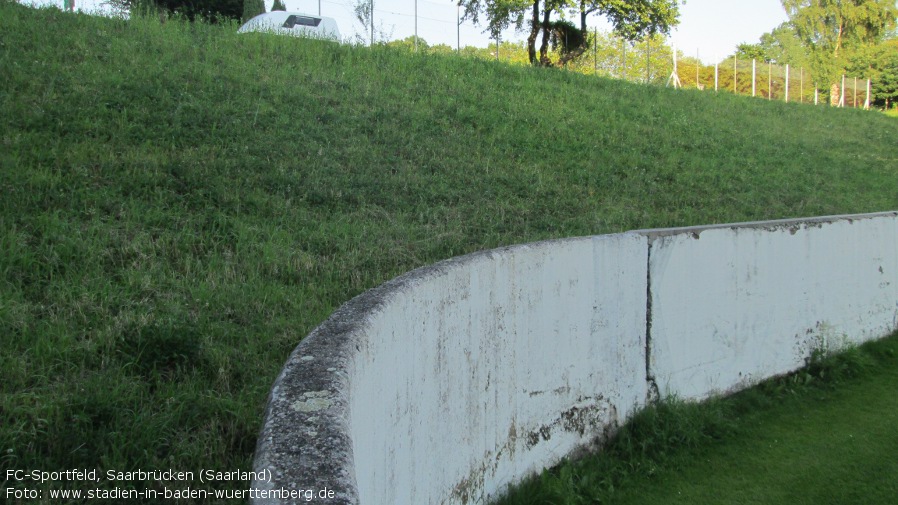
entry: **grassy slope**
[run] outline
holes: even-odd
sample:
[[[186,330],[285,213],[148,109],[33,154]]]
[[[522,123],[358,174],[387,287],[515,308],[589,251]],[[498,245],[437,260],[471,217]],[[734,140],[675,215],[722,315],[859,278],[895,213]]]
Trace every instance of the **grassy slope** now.
[[[898,162],[894,149],[898,123],[882,115],[635,85],[557,71],[525,69],[451,57],[421,57],[383,48],[370,49],[263,36],[236,36],[233,27],[100,19],[48,10],[33,10],[0,0],[0,357],[0,468],[248,468],[268,389],[290,350],[306,333],[349,297],[409,269],[464,252],[545,238],[615,232],[626,229],[898,209]]]

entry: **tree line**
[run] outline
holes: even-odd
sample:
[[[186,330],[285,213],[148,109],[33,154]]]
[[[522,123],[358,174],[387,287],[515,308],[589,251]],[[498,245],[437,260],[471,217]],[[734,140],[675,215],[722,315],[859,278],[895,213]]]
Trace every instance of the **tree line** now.
[[[485,25],[485,29],[496,40],[502,31],[512,26],[527,35],[523,43],[504,43],[495,48],[466,48],[462,53],[536,66],[551,66],[648,82],[661,82],[669,77],[672,49],[664,43],[664,38],[679,21],[679,2],[675,0],[457,0],[464,13],[463,20]],[[800,72],[801,88],[807,71],[808,89],[819,89],[825,99],[833,100],[842,93],[840,76],[846,74],[872,80],[873,106],[888,108],[898,104],[898,6],[894,0],[780,0],[790,20],[762,36],[759,42],[741,44],[735,53],[720,63],[720,67],[734,67],[734,73],[722,72],[718,77],[718,86],[743,94],[758,87],[773,97],[772,80],[746,83],[747,79],[739,76],[746,62],[753,60],[767,64],[771,74],[773,65],[789,65]],[[202,19],[211,22],[226,20],[247,20],[266,11],[263,0],[109,0],[110,4],[129,11],[148,9],[180,14],[190,20]],[[711,86],[711,68],[684,56],[681,74],[688,77],[696,73],[695,87]],[[590,13],[606,17],[613,27],[611,34],[599,34],[587,28],[586,21]],[[370,0],[353,0],[357,16],[363,25],[370,24]],[[401,46],[410,42],[415,49],[436,52],[452,48],[438,46],[431,48],[420,38],[390,43]],[[273,10],[286,10],[282,0],[275,0]]]
[[[763,36],[758,43],[740,45],[737,53],[722,61],[722,65],[731,64],[735,69],[729,80],[735,92],[740,92],[738,60],[767,62],[769,71],[774,63],[800,69],[800,80],[808,71],[809,89],[819,88],[830,101],[840,94],[840,75],[849,74],[873,80],[873,104],[886,108],[898,102],[898,36],[896,29],[898,10],[895,0],[780,0],[789,20]],[[474,21],[485,20],[487,29],[495,38],[503,29],[514,26],[528,35],[526,43],[527,59],[530,65],[574,67],[589,72],[590,55],[593,60],[593,71],[598,72],[599,35],[590,36],[586,23],[587,14],[598,14],[608,19],[613,27],[613,38],[631,46],[639,40],[651,40],[655,35],[666,34],[679,22],[679,8],[677,0],[458,0],[465,11],[465,19]],[[646,47],[646,81],[652,81],[650,48]],[[710,71],[700,69],[700,62],[694,61],[693,68],[699,75],[695,82],[700,88],[701,74]],[[760,82],[772,97],[772,81]],[[579,18],[579,27],[565,20]],[[535,41],[541,34],[538,54]],[[748,85],[757,88],[758,83],[750,81]]]
[[[246,21],[257,15],[266,12],[264,0],[106,0],[107,4],[123,12],[160,12],[168,14],[182,16],[190,21],[202,20],[206,22],[215,23],[226,21]],[[274,0],[272,11],[287,11],[283,0]]]
[[[790,20],[763,35],[757,43],[740,45],[735,56],[739,58],[808,69],[815,83],[832,103],[841,95],[841,75],[847,75],[870,79],[873,97],[872,105],[887,109],[898,103],[898,33],[895,28],[898,11],[895,0],[845,0],[838,2],[827,0],[780,0]]]

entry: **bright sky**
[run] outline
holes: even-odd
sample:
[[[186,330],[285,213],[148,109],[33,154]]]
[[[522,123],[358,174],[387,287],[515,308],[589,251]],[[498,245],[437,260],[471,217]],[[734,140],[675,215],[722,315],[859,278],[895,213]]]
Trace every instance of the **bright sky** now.
[[[688,0],[681,7],[680,25],[672,32],[672,41],[680,51],[689,56],[698,55],[707,64],[732,54],[740,43],[757,43],[762,34],[770,31],[787,19],[779,0]],[[490,43],[482,28],[463,22],[458,34],[456,28],[457,9],[453,0],[375,0],[375,28],[391,39],[404,38],[415,34],[415,10],[417,1],[418,21],[418,35],[431,44],[443,43],[455,47],[460,34],[461,46],[470,45],[483,47]],[[367,41],[366,31],[352,16],[352,0],[284,0],[288,10],[317,14],[321,5],[321,15],[335,18],[345,39],[363,35]],[[75,0],[77,9],[88,11],[102,10],[102,0]],[[609,25],[601,18],[590,18],[589,25],[608,31]],[[28,3],[62,6],[64,0],[24,0]],[[503,40],[522,40],[526,37],[511,30],[503,34]],[[265,0],[267,9],[271,7],[273,0]]]
[[[762,34],[772,31],[788,19],[780,0],[687,0],[686,4],[681,6],[680,25],[673,31],[671,38],[677,49],[690,56],[694,56],[698,50],[700,59],[707,63],[721,60],[727,56],[733,54],[740,43],[758,43]]]

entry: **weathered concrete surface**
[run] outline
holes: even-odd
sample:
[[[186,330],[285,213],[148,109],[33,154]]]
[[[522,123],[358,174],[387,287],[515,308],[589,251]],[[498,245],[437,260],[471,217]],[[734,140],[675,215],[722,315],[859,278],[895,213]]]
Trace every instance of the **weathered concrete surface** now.
[[[532,244],[472,254],[416,270],[363,294],[340,308],[298,346],[273,387],[253,469],[271,471],[273,481],[252,483],[258,492],[334,491],[333,504],[446,504],[485,503],[513,483],[592,443],[660,392],[696,399],[735,389],[800,366],[813,349],[881,337],[898,328],[898,212],[639,232]],[[282,501],[273,494],[252,503],[308,503],[305,493]]]
[[[883,214],[679,229],[646,231],[650,241],[650,369],[662,395],[673,393],[684,399],[699,399],[747,386],[766,378],[790,372],[804,365],[814,349],[832,349],[886,335],[898,325],[898,229],[894,213]]]
[[[482,503],[526,475],[553,464],[576,449],[589,446],[609,427],[615,426],[645,403],[646,391],[644,351],[645,343],[647,242],[644,236],[633,233],[538,243],[478,253],[446,261],[411,272],[362,295],[342,307],[297,347],[272,391],[254,466],[272,471],[273,481],[252,484],[258,491],[335,489],[338,503],[426,504]],[[291,500],[256,499],[253,503],[304,503],[302,498]]]
[[[389,504],[482,503],[505,489],[507,484],[552,464],[578,447],[590,444],[607,427],[621,422],[646,400],[644,351],[646,238],[635,234],[619,235],[533,244],[475,255],[419,275],[391,297],[371,319],[369,330],[374,337],[362,344],[352,370],[351,401],[353,443],[360,502]]]

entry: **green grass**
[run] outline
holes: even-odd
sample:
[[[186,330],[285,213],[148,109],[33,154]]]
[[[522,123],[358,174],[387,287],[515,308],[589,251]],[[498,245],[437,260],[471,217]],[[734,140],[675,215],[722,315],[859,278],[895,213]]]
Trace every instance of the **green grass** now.
[[[883,112],[888,116],[894,117],[898,117],[898,108],[894,108],[890,109]]]
[[[898,460],[894,457],[898,444],[898,333],[890,337],[822,360],[790,376],[776,379],[730,397],[699,404],[669,401],[639,412],[602,453],[574,462],[566,462],[515,489],[496,505],[553,504],[595,504],[637,505],[654,504],[770,504],[893,504],[898,496]]]
[[[636,85],[560,71],[517,67],[451,56],[425,57],[383,47],[368,48],[253,34],[236,36],[236,28],[150,19],[102,19],[50,9],[37,10],[0,0],[0,387],[0,471],[13,468],[177,469],[249,469],[268,391],[290,351],[315,326],[352,296],[410,269],[474,250],[549,238],[617,232],[631,229],[898,209],[897,124],[885,115]]]

